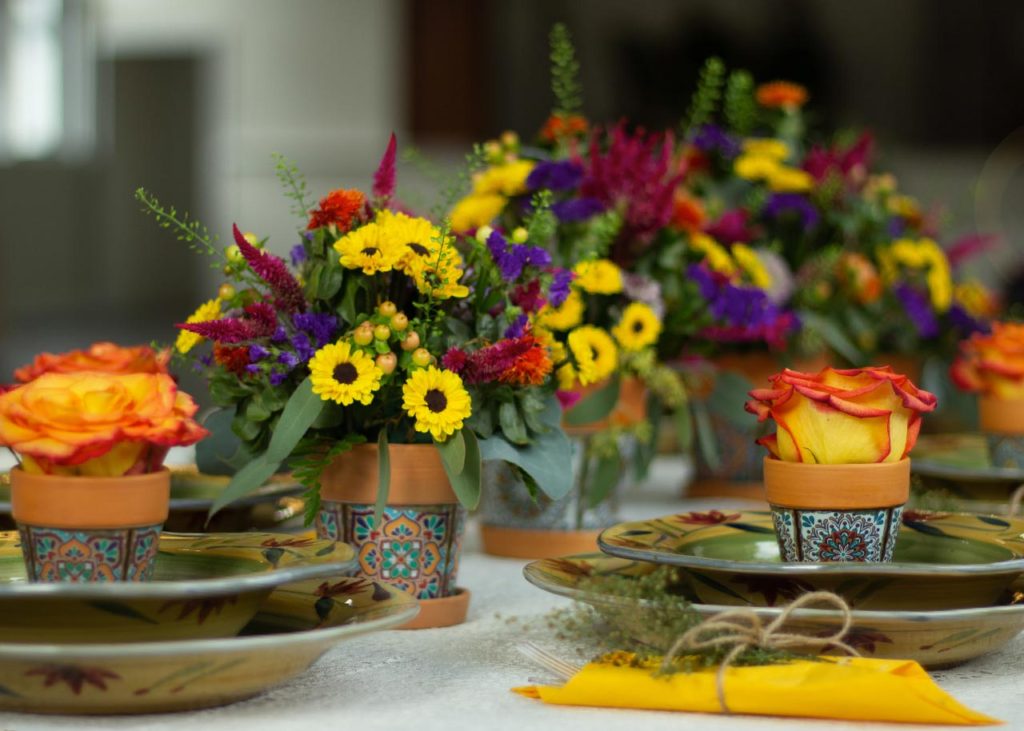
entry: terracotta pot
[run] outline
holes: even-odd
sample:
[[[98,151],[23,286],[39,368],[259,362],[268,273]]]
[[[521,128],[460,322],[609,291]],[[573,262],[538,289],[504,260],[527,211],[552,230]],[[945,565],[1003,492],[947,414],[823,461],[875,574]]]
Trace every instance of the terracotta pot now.
[[[1024,468],[1024,399],[1000,399],[984,395],[979,398],[979,419],[981,431],[985,434],[988,445],[990,461],[993,467],[1019,469]]]
[[[786,462],[771,458],[764,458],[765,493],[771,510],[782,560],[792,562],[841,562],[891,561],[903,507],[909,497],[910,475],[910,460],[867,464],[815,464]]]
[[[378,447],[364,443],[336,458],[321,474],[321,507],[316,522],[318,537],[347,542],[355,546],[361,571],[370,578],[387,583],[411,594],[421,601],[421,613],[406,628],[450,626],[464,621],[468,608],[470,593],[455,586],[465,513],[450,485],[438,451],[432,444],[394,444],[389,446],[390,488],[380,527],[372,525],[378,485]]]
[[[11,471],[12,515],[18,526],[29,580],[44,582],[147,581],[152,577],[161,529],[169,513],[170,473],[166,469],[147,474],[112,477],[92,477],[34,474],[17,468]]]
[[[619,399],[608,417],[585,425],[574,426],[563,423],[563,429],[567,434],[574,435],[592,434],[607,429],[610,425],[629,426],[647,419],[647,387],[641,379],[634,377],[625,377],[620,379]],[[608,386],[608,379],[580,389],[580,401]]]

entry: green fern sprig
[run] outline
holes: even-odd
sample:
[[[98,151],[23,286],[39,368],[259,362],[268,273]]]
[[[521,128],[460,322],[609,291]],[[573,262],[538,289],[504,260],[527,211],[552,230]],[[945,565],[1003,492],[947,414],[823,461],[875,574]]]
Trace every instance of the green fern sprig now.
[[[730,128],[735,132],[741,135],[747,135],[752,129],[756,120],[757,108],[753,93],[754,85],[753,78],[750,73],[744,70],[736,70],[729,75],[726,85],[723,106],[724,117]]]
[[[682,126],[687,138],[701,126],[711,121],[720,101],[725,74],[725,65],[718,57],[711,57],[706,62],[700,74],[698,83]]]
[[[583,106],[582,86],[579,80],[580,67],[568,28],[562,23],[556,23],[552,28],[549,36],[551,65],[550,80],[552,91],[556,101],[554,113],[560,116],[567,116],[579,113]]]
[[[135,199],[141,203],[143,212],[154,217],[159,227],[173,232],[177,239],[186,243],[196,252],[219,258],[222,262],[211,265],[219,267],[226,257],[222,249],[216,245],[217,237],[210,234],[206,226],[199,221],[191,219],[187,212],[179,214],[174,206],[164,207],[153,194],[140,187],[134,193]]]
[[[527,240],[537,245],[543,245],[556,235],[557,220],[551,209],[552,201],[552,192],[548,190],[539,190],[534,195],[531,200],[533,209],[526,221],[526,227],[528,234]]]
[[[305,177],[296,164],[281,154],[276,152],[271,154],[275,164],[275,174],[284,189],[285,196],[294,202],[289,211],[304,221],[314,204],[306,199],[309,194],[307,182]]]
[[[289,465],[296,480],[306,488],[303,498],[305,502],[304,515],[305,526],[311,526],[321,509],[320,480],[322,472],[335,458],[350,450],[355,446],[366,441],[362,435],[348,434],[342,439],[329,441],[315,438],[307,440],[296,449]]]

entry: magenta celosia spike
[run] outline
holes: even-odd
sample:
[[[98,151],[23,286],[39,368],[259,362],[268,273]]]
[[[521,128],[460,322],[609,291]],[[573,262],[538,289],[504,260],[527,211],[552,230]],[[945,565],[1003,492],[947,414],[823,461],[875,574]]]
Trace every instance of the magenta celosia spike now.
[[[250,317],[248,321],[252,326],[256,337],[267,337],[274,333],[277,327],[277,318],[275,309],[270,303],[261,301],[247,305],[244,309],[245,313]]]
[[[386,204],[393,194],[395,189],[396,179],[395,163],[396,159],[396,147],[397,143],[395,134],[392,132],[387,148],[374,175],[372,191],[374,198],[378,200],[380,205]]]
[[[306,310],[306,301],[301,287],[289,271],[285,262],[269,252],[258,249],[247,241],[237,226],[233,225],[234,239],[252,271],[264,281],[273,291],[278,306],[289,312],[302,311]]]
[[[534,346],[536,342],[534,338],[528,336],[503,340],[483,348],[470,355],[462,376],[466,384],[471,385],[496,381],[504,372],[514,365],[517,360]]]
[[[199,335],[216,342],[229,344],[243,342],[256,337],[255,330],[251,322],[235,318],[223,318],[223,319],[194,323],[178,323],[176,327]]]

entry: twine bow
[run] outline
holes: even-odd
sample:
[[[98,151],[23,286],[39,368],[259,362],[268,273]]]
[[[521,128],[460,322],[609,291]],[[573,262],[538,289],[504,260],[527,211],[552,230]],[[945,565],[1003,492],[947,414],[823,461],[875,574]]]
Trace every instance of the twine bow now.
[[[717,697],[723,712],[730,713],[725,697],[724,682],[726,670],[745,650],[755,648],[779,650],[814,647],[821,649],[830,646],[840,648],[853,657],[860,654],[843,640],[852,625],[852,613],[848,604],[835,593],[817,590],[803,595],[787,606],[770,624],[764,625],[760,616],[751,609],[743,608],[725,611],[710,618],[689,630],[676,640],[664,657],[661,666],[662,671],[667,671],[675,660],[687,651],[695,651],[732,646],[721,662],[716,678]],[[780,631],[794,611],[812,604],[830,604],[842,613],[843,622],[841,627],[830,635],[822,637]]]

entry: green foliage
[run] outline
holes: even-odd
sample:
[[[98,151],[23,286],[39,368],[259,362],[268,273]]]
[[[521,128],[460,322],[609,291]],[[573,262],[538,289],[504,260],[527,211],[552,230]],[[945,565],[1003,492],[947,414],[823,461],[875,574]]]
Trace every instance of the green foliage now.
[[[211,235],[207,227],[199,221],[191,219],[187,211],[180,214],[175,207],[162,205],[155,196],[139,186],[134,193],[135,199],[142,204],[142,212],[153,217],[159,227],[173,232],[177,240],[187,243],[190,248],[199,253],[220,259],[210,265],[214,267],[221,267],[226,260],[223,250],[216,245],[217,237]]]
[[[526,227],[528,235],[528,241],[535,242],[544,242],[552,240],[556,234],[558,221],[551,209],[553,193],[548,190],[540,190],[533,195],[532,202],[533,210],[526,220]]]
[[[555,100],[554,114],[566,116],[579,113],[582,108],[582,86],[579,80],[580,65],[577,60],[574,46],[568,28],[562,23],[557,23],[552,27],[549,38],[551,67],[550,74],[551,89]]]
[[[723,113],[728,126],[737,134],[745,136],[751,132],[757,120],[757,106],[754,94],[754,81],[750,73],[744,70],[735,70],[729,74],[726,85],[723,103]]]
[[[620,384],[617,376],[612,378],[606,386],[582,399],[564,414],[565,424],[572,426],[584,426],[600,420],[606,418],[614,408],[619,398]]]
[[[444,442],[434,442],[441,455],[442,462],[453,490],[462,505],[469,510],[475,509],[480,502],[482,462],[480,446],[475,434],[469,429],[462,429]],[[456,470],[461,460],[462,468]]]
[[[387,429],[381,428],[378,437],[378,485],[373,518],[373,526],[377,527],[382,526],[382,518],[390,490],[390,456]]]
[[[685,136],[689,137],[701,126],[711,121],[717,109],[721,97],[725,74],[725,65],[718,57],[711,57],[706,62],[699,76],[698,83],[682,126]]]
[[[306,489],[303,496],[305,501],[305,526],[311,525],[319,512],[321,503],[320,486],[320,478],[324,469],[337,457],[359,444],[365,443],[365,437],[357,434],[349,434],[340,439],[332,442],[320,439],[309,439],[298,445],[288,463],[293,475]]]
[[[295,163],[279,153],[272,153],[275,165],[275,174],[284,189],[284,195],[293,202],[290,209],[291,213],[304,222],[313,206],[313,202],[307,200],[309,193],[306,179]]]

